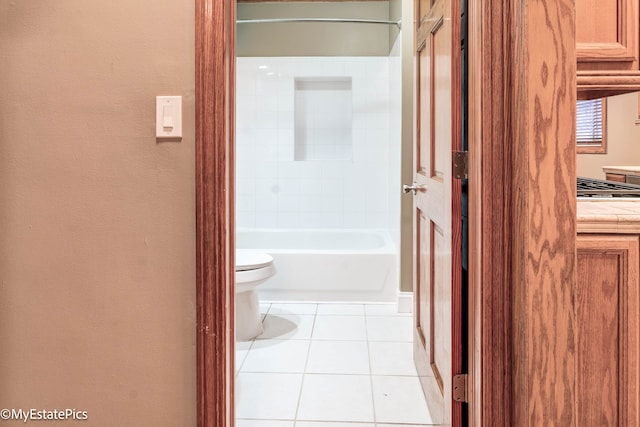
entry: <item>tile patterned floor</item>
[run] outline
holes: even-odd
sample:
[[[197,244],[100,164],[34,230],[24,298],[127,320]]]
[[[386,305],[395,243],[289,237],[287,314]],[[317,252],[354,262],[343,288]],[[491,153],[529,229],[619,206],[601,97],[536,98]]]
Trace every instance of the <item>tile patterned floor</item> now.
[[[236,354],[236,405],[237,427],[421,427],[433,425],[412,360],[412,319],[410,314],[398,314],[393,304],[266,303],[261,305],[265,329],[263,334],[251,342],[238,342]]]

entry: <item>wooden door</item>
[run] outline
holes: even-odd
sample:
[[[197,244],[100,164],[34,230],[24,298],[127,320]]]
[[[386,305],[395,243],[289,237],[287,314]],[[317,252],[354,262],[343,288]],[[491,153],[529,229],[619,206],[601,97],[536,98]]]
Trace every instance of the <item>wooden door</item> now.
[[[415,167],[414,178],[418,189],[414,197],[414,285],[416,305],[415,310],[414,355],[416,365],[434,423],[445,425],[461,425],[461,404],[453,401],[453,375],[461,373],[461,268],[461,182],[452,175],[452,151],[459,150],[461,139],[460,110],[461,106],[460,55],[460,0],[432,0],[427,14],[419,19],[416,31],[416,131],[414,151]],[[424,2],[417,2],[417,10],[424,10]]]

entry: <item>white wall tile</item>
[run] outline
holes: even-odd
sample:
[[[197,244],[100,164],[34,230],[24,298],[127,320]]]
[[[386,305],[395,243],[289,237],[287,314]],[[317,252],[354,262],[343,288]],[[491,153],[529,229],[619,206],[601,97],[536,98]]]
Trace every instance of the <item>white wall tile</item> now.
[[[256,168],[258,163],[255,159],[251,160],[249,159],[245,159],[240,162],[236,162],[236,177],[242,179],[252,179],[256,177]]]
[[[299,214],[299,223],[301,228],[310,228],[312,229],[323,228],[324,226],[322,213],[312,212],[306,213],[304,212]]]
[[[279,190],[278,194],[285,195],[297,195],[301,193],[301,184],[299,180],[292,179],[278,178],[277,183]]]
[[[239,74],[236,86],[236,92],[238,97],[245,96],[251,96],[255,94],[256,80],[249,78],[243,74]]]
[[[239,211],[246,211],[251,212],[255,211],[255,198],[251,195],[246,195],[236,194],[236,209]]]
[[[274,195],[279,192],[278,182],[277,178],[264,178],[266,179],[261,179],[255,180],[254,178],[255,186],[255,195],[263,196]]]
[[[344,228],[344,217],[342,213],[322,212],[322,217],[324,228]]]
[[[278,149],[277,144],[258,143],[254,147],[254,153],[256,157],[259,161],[265,161],[276,162],[278,159]]]
[[[366,213],[364,212],[359,213],[355,212],[345,212],[343,215],[343,224],[345,228],[366,228],[364,219],[366,218]]]
[[[387,224],[387,212],[367,212],[366,217],[365,224],[365,228],[382,229],[386,228]]]
[[[319,178],[314,179],[300,179],[301,187],[304,193],[309,195],[320,196],[323,192],[323,180]]]
[[[365,194],[363,190],[349,190],[349,193],[345,192],[343,195],[344,213],[362,213],[366,212],[366,198]]]
[[[242,227],[276,227],[280,225],[314,228],[384,228],[392,226],[391,217],[398,216],[398,208],[389,204],[398,202],[389,183],[399,179],[399,156],[390,156],[390,148],[399,150],[399,119],[391,114],[392,110],[399,118],[399,85],[399,62],[385,57],[300,57],[274,58],[237,58],[237,111],[236,170],[238,205],[237,226]],[[309,106],[313,111],[305,125],[315,127],[307,134],[317,142],[314,154],[325,160],[311,161],[295,161],[295,77],[320,77],[351,78],[351,102],[335,103],[336,95],[330,91],[317,94],[317,102]],[[343,124],[345,116],[351,116],[347,126]],[[375,189],[364,191],[362,186]]]
[[[344,194],[345,190],[345,182],[342,180],[330,178],[326,178],[323,180],[322,193],[324,195],[333,196],[337,198]],[[342,204],[342,201],[335,201],[338,205]]]
[[[331,193],[327,194],[325,193],[321,195],[322,212],[327,213],[342,213],[344,209],[343,207],[342,198],[340,194],[336,195]]]
[[[274,213],[264,212],[262,213],[256,213],[255,218],[255,227],[260,228],[277,228],[278,216]]]
[[[236,196],[248,195],[249,196],[254,197],[255,193],[255,180],[250,178],[241,179],[243,178],[236,178]]]
[[[291,141],[291,143],[279,143],[277,147],[278,153],[278,162],[290,161],[294,161],[294,145]]]
[[[271,161],[256,161],[254,169],[254,176],[257,178],[278,178],[278,163]],[[243,176],[239,173],[238,174],[239,176]]]
[[[245,227],[249,228],[256,227],[255,218],[255,212],[237,211],[236,214],[236,222],[237,226],[241,227]]]
[[[278,213],[297,213],[299,210],[299,205],[298,198],[296,195],[282,194],[278,197]]]
[[[272,194],[270,195],[257,195],[255,198],[256,204],[255,202],[257,216],[265,213],[276,213],[278,210],[278,197]]]
[[[277,120],[277,129],[293,129],[295,121],[293,111],[289,111],[285,110],[286,111],[278,111]]]
[[[293,145],[295,141],[294,140],[294,130],[289,128],[284,129],[280,128],[278,130],[278,144],[288,144]]]
[[[302,194],[298,196],[298,206],[299,212],[306,213],[310,213],[314,212],[318,213],[322,211],[322,204],[321,199],[316,195]]]
[[[286,229],[291,228],[300,228],[299,214],[290,212],[278,212],[277,227]]]
[[[322,166],[322,176],[323,180],[335,180],[344,181],[346,173],[348,169],[352,168],[352,162],[325,162]],[[343,183],[344,188],[344,182]]]
[[[257,110],[255,115],[253,128],[262,129],[277,129],[277,122],[278,112],[276,111]]]
[[[273,112],[278,112],[278,97],[276,96],[261,95],[254,97],[254,103],[252,107],[256,110],[259,110]]]

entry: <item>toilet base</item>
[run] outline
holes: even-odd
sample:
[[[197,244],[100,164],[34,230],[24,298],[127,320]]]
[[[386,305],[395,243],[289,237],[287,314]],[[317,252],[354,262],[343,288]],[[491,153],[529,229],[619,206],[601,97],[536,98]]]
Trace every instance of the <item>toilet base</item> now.
[[[263,333],[263,323],[262,325],[258,296],[257,291],[254,289],[243,292],[236,293],[236,302],[235,306],[236,312],[236,323],[235,328],[236,336],[236,340],[241,341],[248,341]]]

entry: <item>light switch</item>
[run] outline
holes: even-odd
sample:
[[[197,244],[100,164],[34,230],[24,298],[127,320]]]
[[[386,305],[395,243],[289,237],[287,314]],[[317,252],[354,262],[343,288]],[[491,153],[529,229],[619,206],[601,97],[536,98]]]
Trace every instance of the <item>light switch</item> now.
[[[181,106],[182,96],[156,96],[156,138],[182,138],[182,110]]]
[[[163,107],[163,128],[166,130],[171,130],[172,127],[173,129],[173,119],[174,111],[172,107],[167,105],[166,105],[164,106]]]

